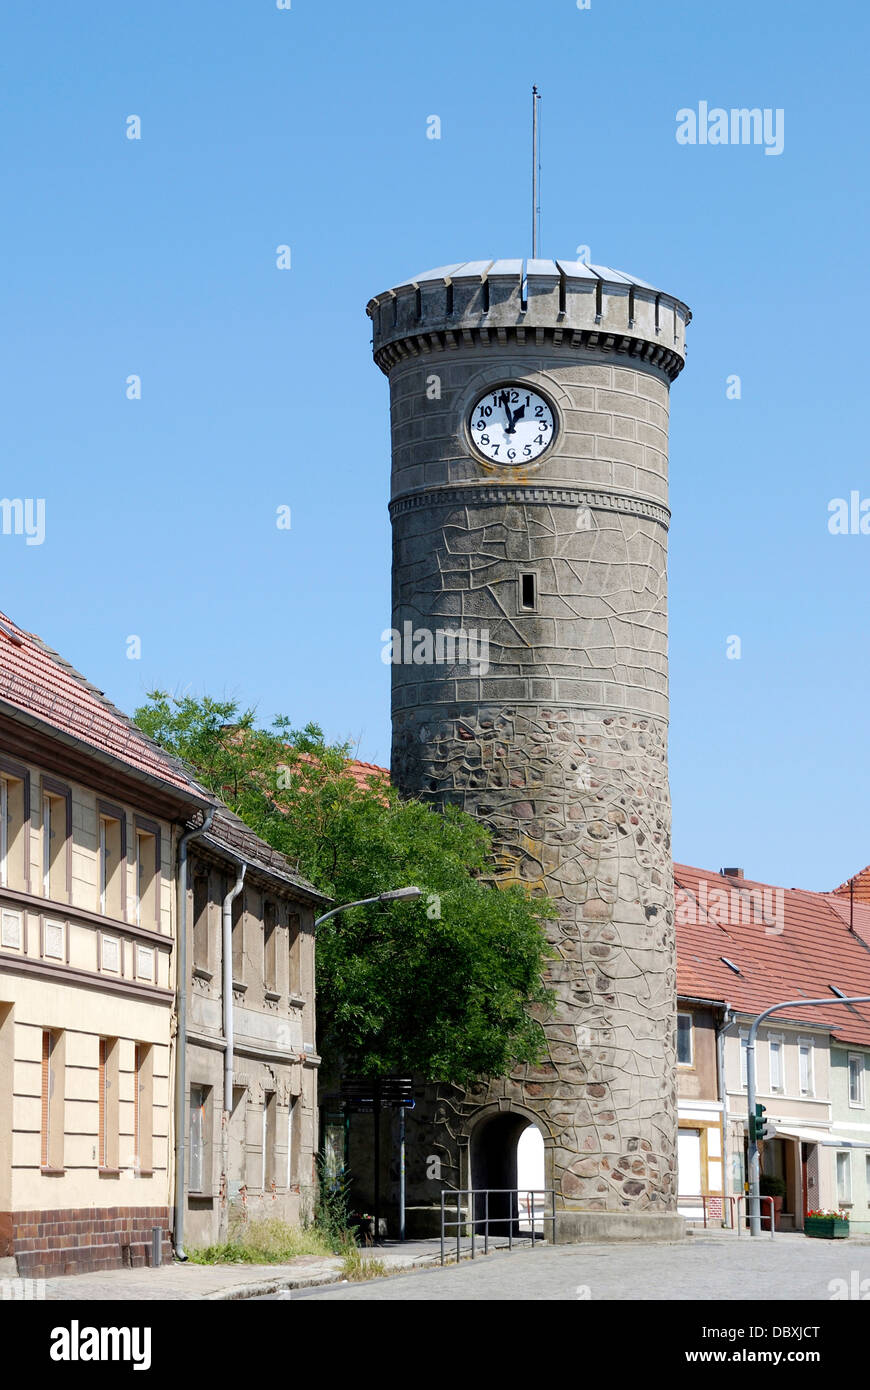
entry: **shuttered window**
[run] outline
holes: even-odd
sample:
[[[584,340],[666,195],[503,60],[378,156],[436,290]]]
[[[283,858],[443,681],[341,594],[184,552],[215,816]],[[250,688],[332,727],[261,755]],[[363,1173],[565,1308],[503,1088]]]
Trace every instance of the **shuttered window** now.
[[[49,1165],[49,1161],[51,1130],[51,1109],[50,1105],[51,1095],[51,1056],[53,1045],[52,1033],[43,1030],[42,1039],[42,1093],[41,1116],[41,1165],[46,1169]]]
[[[41,1082],[41,1165],[43,1169],[53,1171],[62,1170],[64,1161],[64,1100],[65,1050],[63,1033],[43,1029],[42,1038]]]
[[[98,1116],[98,1162],[100,1168],[106,1168],[106,1092],[107,1070],[106,1066],[107,1046],[105,1039],[100,1039],[99,1044]]]

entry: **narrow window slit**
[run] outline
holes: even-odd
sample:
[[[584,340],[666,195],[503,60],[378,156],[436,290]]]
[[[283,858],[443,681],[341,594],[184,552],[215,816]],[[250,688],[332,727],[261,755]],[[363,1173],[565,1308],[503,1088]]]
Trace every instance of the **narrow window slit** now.
[[[525,610],[536,610],[536,576],[532,573],[526,573],[521,575],[521,607]]]

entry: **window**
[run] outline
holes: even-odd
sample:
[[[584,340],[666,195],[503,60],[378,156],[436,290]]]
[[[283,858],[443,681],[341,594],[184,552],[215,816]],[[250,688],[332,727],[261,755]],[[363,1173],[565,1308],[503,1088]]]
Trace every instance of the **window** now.
[[[294,1132],[296,1120],[295,1115],[298,1101],[296,1097],[291,1097],[289,1102],[288,1117],[287,1150],[287,1169],[286,1184],[289,1188],[293,1182],[294,1174],[295,1147],[294,1140]],[[868,1166],[870,1166],[870,1157],[868,1157]]]
[[[126,911],[126,818],[122,810],[98,802],[99,832],[99,908],[102,915],[118,919],[124,918]]]
[[[58,902],[67,898],[69,886],[68,861],[68,849],[71,833],[71,795],[67,788],[43,778],[42,813],[42,885],[44,897]]]
[[[870,1154],[865,1155],[865,1195],[866,1203],[870,1208]]]
[[[211,1174],[210,1163],[211,1147],[210,1120],[212,1087],[193,1084],[190,1089],[189,1152],[189,1189],[191,1193],[199,1195],[209,1195],[211,1191]]]
[[[44,1171],[51,1172],[62,1171],[64,1163],[64,1093],[65,1071],[65,1043],[64,1034],[45,1029],[42,1034],[41,1099],[41,1166]]]
[[[265,900],[263,906],[264,956],[264,981],[265,989],[274,993],[278,991],[277,972],[277,912],[275,902]]]
[[[772,1092],[780,1092],[784,1090],[783,1067],[783,1041],[781,1037],[771,1037],[769,1041],[769,1054],[770,1088]]]
[[[851,1182],[851,1156],[849,1152],[838,1152],[836,1156],[837,1198],[839,1204],[850,1203],[852,1199]]]
[[[264,1193],[271,1189],[276,1179],[277,1102],[277,1094],[273,1092],[266,1092],[264,1097],[263,1116],[263,1144],[262,1189]]]
[[[536,577],[534,573],[525,573],[520,575],[520,606],[523,611],[535,611],[537,606]]]
[[[141,1174],[150,1174],[153,1167],[153,1048],[145,1043],[136,1043],[134,1062],[134,1168]]]
[[[745,1089],[748,1087],[748,1033],[743,1031],[740,1034],[740,1086]]]
[[[155,931],[159,923],[160,847],[160,833],[157,824],[144,821],[136,817],[136,923]]]
[[[291,995],[299,996],[301,992],[301,944],[302,938],[300,918],[298,914],[291,914],[289,920],[288,946],[289,952],[289,990]]]
[[[812,1042],[808,1040],[799,1041],[799,1076],[800,1094],[805,1095],[813,1095],[814,1089],[813,1046]]]
[[[194,966],[204,970],[209,969],[210,952],[209,929],[209,913],[210,899],[208,874],[198,872],[193,879],[193,908]]]
[[[114,1038],[101,1038],[99,1042],[98,1121],[98,1165],[100,1170],[112,1173],[119,1171],[119,1111],[118,1040]]]
[[[849,1083],[849,1105],[856,1108],[864,1108],[864,1059],[862,1054],[850,1053],[848,1057]]]
[[[679,1066],[693,1066],[693,1024],[692,1015],[688,1013],[677,1013],[677,1060]]]
[[[245,906],[245,890],[243,889],[232,902],[232,972],[234,982],[244,983],[244,928]]]
[[[190,1086],[190,1124],[189,1145],[190,1149],[189,1172],[189,1187],[191,1192],[199,1193],[203,1190],[204,1154],[204,1123],[205,1095],[204,1088],[197,1086]]]
[[[29,828],[29,807],[30,793],[29,776],[25,770],[0,757],[0,887],[8,887],[27,892],[27,855],[25,844]],[[14,767],[20,775],[14,775]]]

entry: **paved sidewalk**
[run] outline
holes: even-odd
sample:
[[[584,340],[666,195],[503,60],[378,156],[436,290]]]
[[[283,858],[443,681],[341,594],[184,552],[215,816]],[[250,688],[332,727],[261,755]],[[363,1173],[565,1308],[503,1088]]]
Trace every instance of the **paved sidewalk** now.
[[[46,1300],[69,1301],[237,1300],[258,1297],[283,1291],[337,1283],[343,1279],[341,1257],[302,1256],[284,1265],[206,1265],[173,1263],[158,1269],[119,1269],[93,1274],[61,1276],[46,1280]],[[392,1274],[440,1263],[440,1240],[431,1239],[387,1244],[360,1250],[363,1259],[381,1261]],[[454,1240],[448,1247],[448,1257],[456,1255]],[[463,1240],[463,1255],[470,1251],[470,1241]],[[503,1243],[490,1240],[491,1247]],[[483,1244],[478,1238],[477,1249]]]

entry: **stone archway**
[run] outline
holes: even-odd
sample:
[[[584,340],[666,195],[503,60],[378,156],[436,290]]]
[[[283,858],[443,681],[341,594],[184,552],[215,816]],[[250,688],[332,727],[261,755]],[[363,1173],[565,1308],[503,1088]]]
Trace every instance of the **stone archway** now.
[[[474,1213],[478,1234],[482,1234],[484,1218],[488,1214],[490,1235],[517,1235],[532,1229],[527,1202],[517,1200],[519,1187],[536,1189],[547,1186],[547,1154],[548,1142],[537,1117],[519,1108],[503,1109],[488,1108],[472,1120],[468,1138],[468,1184],[474,1191]],[[520,1154],[520,1141],[532,1129],[540,1136],[540,1142],[526,1143],[530,1151]],[[483,1195],[484,1189],[491,1191],[487,1200]]]

